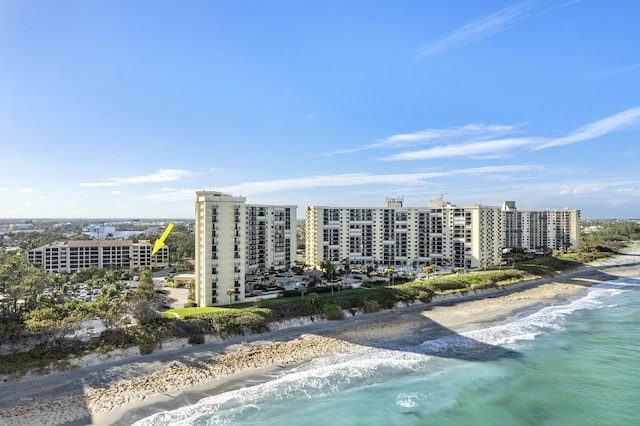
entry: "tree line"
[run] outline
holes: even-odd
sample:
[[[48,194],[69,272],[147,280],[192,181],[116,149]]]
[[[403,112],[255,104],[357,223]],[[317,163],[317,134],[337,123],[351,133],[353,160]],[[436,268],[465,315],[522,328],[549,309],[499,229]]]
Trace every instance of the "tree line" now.
[[[151,269],[141,269],[137,289],[125,289],[121,280],[123,271],[105,269],[93,267],[70,274],[47,274],[39,265],[31,264],[20,254],[7,254],[0,251],[0,309],[2,314],[0,318],[0,345],[20,345],[26,342],[45,345],[60,343],[64,338],[80,328],[82,322],[91,319],[101,318],[107,327],[121,327],[134,322],[142,326],[153,323],[158,317],[163,298],[155,292]],[[87,302],[69,296],[71,284],[81,282],[88,288],[96,290],[97,296],[95,300]],[[44,289],[52,289],[46,295]]]

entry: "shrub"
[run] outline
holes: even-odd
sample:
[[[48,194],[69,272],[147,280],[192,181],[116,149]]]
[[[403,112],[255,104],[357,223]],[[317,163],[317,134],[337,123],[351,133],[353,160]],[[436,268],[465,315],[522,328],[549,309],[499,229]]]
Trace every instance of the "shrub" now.
[[[300,300],[294,300],[275,305],[271,308],[271,313],[274,321],[278,321],[286,319],[304,317],[316,315],[319,311],[319,304],[312,304],[305,300],[298,298]]]
[[[143,344],[139,344],[139,350],[141,355],[145,355],[150,354],[154,351],[156,347],[156,343],[141,343]]]
[[[436,291],[444,292],[450,290],[459,290],[466,289],[466,285],[462,282],[451,280],[444,280],[440,281],[435,281],[431,283],[435,287]]]
[[[471,290],[477,291],[478,290],[483,290],[497,287],[496,283],[490,280],[482,283],[478,283],[471,285]]]
[[[340,320],[344,319],[344,312],[340,306],[336,304],[328,304],[323,307],[322,312],[324,317],[329,320]]]
[[[188,343],[194,345],[199,344],[203,344],[205,341],[205,336],[202,334],[193,334],[189,336]]]
[[[366,313],[372,313],[380,311],[382,308],[379,303],[378,301],[373,300],[371,301],[364,301],[363,312]]]
[[[101,346],[114,347],[121,347],[132,344],[136,341],[133,336],[126,332],[126,330],[120,329],[106,329],[100,333],[100,338],[99,343]]]
[[[255,333],[268,331],[267,323],[272,320],[273,316],[268,309],[260,308],[247,308],[240,310],[231,310],[208,312],[191,315],[185,318],[191,320],[198,320],[206,324],[209,329],[222,335],[241,335],[247,332]]]
[[[353,311],[363,308],[365,301],[362,294],[357,295],[350,295],[343,298],[338,298],[338,302],[341,308],[346,310]]]

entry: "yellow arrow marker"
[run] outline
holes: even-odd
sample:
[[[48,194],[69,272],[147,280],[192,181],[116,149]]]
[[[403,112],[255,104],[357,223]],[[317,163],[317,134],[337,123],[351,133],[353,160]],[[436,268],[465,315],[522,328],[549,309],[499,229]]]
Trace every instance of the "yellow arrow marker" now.
[[[154,247],[152,251],[152,256],[155,255],[158,250],[163,247],[164,243],[164,241],[174,226],[173,223],[169,223],[160,238],[155,241]]]

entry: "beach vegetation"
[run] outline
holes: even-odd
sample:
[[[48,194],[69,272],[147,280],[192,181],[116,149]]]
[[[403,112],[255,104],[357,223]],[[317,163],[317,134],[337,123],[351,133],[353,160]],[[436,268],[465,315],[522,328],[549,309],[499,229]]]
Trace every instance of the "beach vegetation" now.
[[[183,318],[190,316],[194,314],[212,312],[228,311],[228,307],[200,307],[194,306],[196,307],[192,307],[178,308],[170,309],[164,312],[164,316],[168,318],[174,318],[175,316],[174,314],[178,315],[178,317]],[[238,305],[235,306],[238,307]]]
[[[343,311],[340,305],[331,303],[332,304],[327,304],[323,306],[322,311],[322,315],[325,319],[330,320],[342,320],[345,316]]]
[[[119,348],[138,347],[141,353],[150,353],[170,338],[185,338],[192,344],[201,344],[209,336],[223,337],[268,331],[271,323],[296,318],[340,320],[344,318],[345,311],[355,315],[360,312],[371,313],[396,307],[400,303],[430,303],[434,297],[456,292],[478,291],[502,286],[521,281],[553,276],[581,265],[590,259],[600,259],[614,255],[619,249],[607,240],[589,240],[578,252],[551,253],[547,250],[543,256],[528,256],[509,260],[506,264],[480,271],[433,276],[434,268],[428,266],[426,280],[414,280],[387,273],[388,279],[380,282],[369,281],[361,288],[341,287],[341,291],[333,291],[333,286],[323,287],[308,285],[308,297],[286,297],[263,300],[259,303],[233,303],[231,293],[229,307],[186,308],[169,310],[165,316],[159,316],[157,302],[150,271],[141,270],[138,289],[119,299],[112,300],[106,295],[92,302],[70,301],[62,297],[38,297],[37,290],[44,279],[58,280],[61,294],[66,277],[45,276],[21,260],[4,255],[1,263],[0,278],[4,290],[13,285],[21,288],[4,299],[11,315],[0,320],[0,342],[5,349],[15,349],[0,356],[0,373],[31,370],[92,352],[104,352]],[[79,340],[73,336],[80,320],[101,318],[108,328],[90,339]],[[101,279],[99,271],[89,271],[82,277],[89,281],[109,281],[108,270]],[[294,290],[284,296],[301,296],[300,290]],[[622,230],[633,236],[632,229]],[[332,265],[324,265],[329,271]]]
[[[270,310],[262,308],[246,308],[242,309],[196,313],[183,317],[184,321],[197,322],[205,326],[210,334],[218,334],[222,336],[236,335],[240,335],[267,331],[268,327],[267,325],[273,318]]]
[[[196,334],[194,334],[190,335],[188,339],[188,343],[193,345],[200,344],[204,344],[205,342],[205,338],[204,334],[200,333]]]
[[[364,301],[363,309],[362,309],[364,313],[374,313],[379,311],[383,309],[382,308],[379,303],[378,301],[370,301],[366,300],[368,301]]]

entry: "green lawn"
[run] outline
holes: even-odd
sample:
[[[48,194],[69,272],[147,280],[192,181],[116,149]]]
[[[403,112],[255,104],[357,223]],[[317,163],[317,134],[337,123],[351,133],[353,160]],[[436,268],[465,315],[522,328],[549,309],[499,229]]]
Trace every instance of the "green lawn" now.
[[[184,318],[186,315],[190,315],[198,313],[202,313],[218,311],[226,311],[230,309],[227,307],[222,307],[216,306],[218,307],[194,307],[184,308],[170,309],[162,313],[174,318],[174,313],[178,315],[180,318]]]

